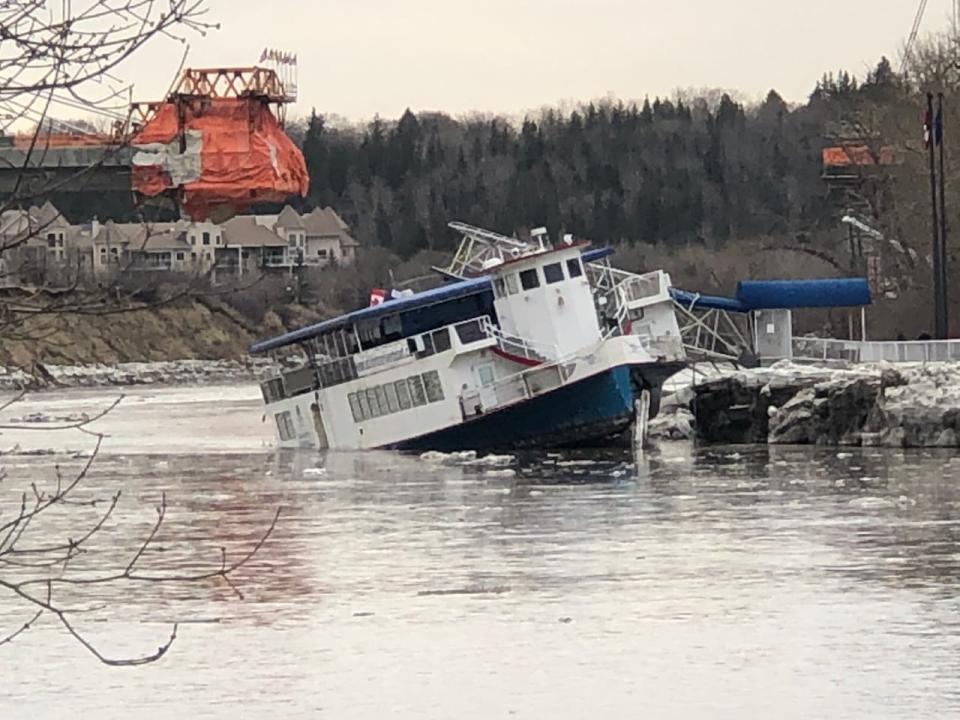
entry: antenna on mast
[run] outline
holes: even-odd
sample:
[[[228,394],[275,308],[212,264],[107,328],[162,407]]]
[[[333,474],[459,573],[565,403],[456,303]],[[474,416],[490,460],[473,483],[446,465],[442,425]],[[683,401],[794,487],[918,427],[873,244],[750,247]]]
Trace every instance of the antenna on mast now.
[[[918,9],[911,30],[904,48],[900,71],[900,75],[904,75],[908,65],[913,45],[916,40],[922,20],[924,15],[928,0],[920,0]],[[955,17],[956,15],[956,8],[957,2],[955,1]]]

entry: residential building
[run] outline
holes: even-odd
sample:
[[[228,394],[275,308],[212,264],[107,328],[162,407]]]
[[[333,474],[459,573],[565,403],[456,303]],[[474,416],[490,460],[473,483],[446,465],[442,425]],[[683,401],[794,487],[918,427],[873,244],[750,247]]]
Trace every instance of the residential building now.
[[[0,275],[10,284],[24,280],[38,282],[69,270],[97,277],[120,271],[210,274],[212,278],[261,272],[292,272],[297,267],[323,267],[331,263],[349,263],[355,260],[358,244],[349,233],[349,228],[332,208],[319,208],[302,215],[287,205],[278,215],[251,215],[237,216],[221,224],[202,222],[117,223],[111,220],[71,226],[50,202],[39,208],[5,211],[0,220]]]
[[[3,285],[15,285],[23,282],[38,283],[50,275],[80,265],[77,249],[71,242],[71,226],[59,211],[48,201],[43,206],[26,209],[9,209],[0,214],[0,271]]]

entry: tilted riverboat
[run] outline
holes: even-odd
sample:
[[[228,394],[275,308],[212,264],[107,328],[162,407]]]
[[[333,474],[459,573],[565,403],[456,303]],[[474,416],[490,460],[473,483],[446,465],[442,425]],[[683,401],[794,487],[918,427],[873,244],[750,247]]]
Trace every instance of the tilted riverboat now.
[[[592,249],[567,237],[553,245],[541,229],[527,243],[456,222],[450,224],[464,236],[452,266],[443,272],[453,281],[434,289],[386,301],[254,344],[251,353],[272,353],[276,370],[261,383],[269,419],[275,423],[280,446],[325,449],[476,450],[596,444],[629,428],[644,397],[655,416],[662,382],[685,365],[685,356],[671,296],[669,275],[660,270],[640,275],[611,268],[608,248]]]

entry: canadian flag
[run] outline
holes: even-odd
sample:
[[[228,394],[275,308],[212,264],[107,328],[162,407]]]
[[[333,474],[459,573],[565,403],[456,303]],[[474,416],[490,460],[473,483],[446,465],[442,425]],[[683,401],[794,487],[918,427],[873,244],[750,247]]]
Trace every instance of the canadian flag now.
[[[371,307],[376,306],[384,302],[386,295],[386,291],[382,289],[378,288],[374,288],[371,292],[370,297],[370,303],[369,303]]]

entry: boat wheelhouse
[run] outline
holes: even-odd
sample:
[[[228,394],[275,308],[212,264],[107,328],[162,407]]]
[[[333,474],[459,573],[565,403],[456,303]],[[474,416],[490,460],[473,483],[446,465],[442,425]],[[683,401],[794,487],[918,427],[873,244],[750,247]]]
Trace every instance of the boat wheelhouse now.
[[[685,364],[666,273],[630,274],[610,267],[607,249],[591,250],[568,239],[552,246],[541,231],[528,243],[461,224],[451,224],[465,236],[459,253],[445,274],[459,279],[432,290],[391,300],[258,343],[250,351],[275,355],[277,371],[262,383],[263,397],[276,426],[281,447],[364,449],[442,450],[547,447],[594,442],[625,430],[634,419],[636,400],[645,389],[652,395],[654,415],[662,382]]]

